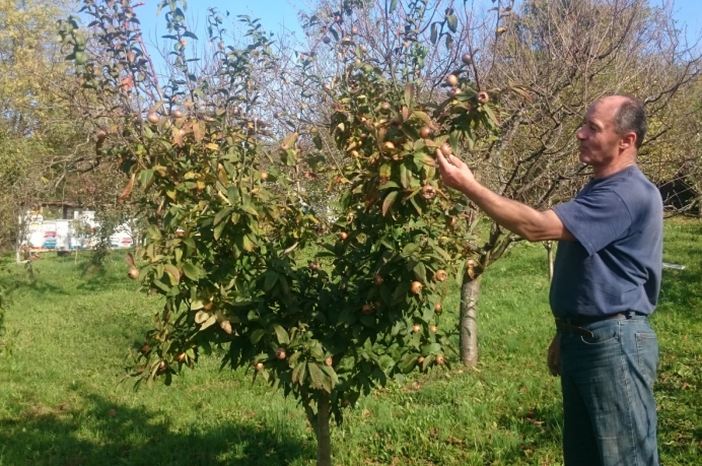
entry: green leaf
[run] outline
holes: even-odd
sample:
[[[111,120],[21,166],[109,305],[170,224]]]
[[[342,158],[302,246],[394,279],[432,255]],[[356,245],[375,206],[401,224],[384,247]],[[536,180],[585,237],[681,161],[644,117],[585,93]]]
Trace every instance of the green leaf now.
[[[278,281],[279,277],[279,274],[271,270],[267,270],[264,274],[264,291],[269,292],[271,291]]]
[[[311,384],[312,388],[319,389],[325,389],[325,382],[326,376],[322,371],[318,364],[310,362],[307,365],[311,380]]]
[[[274,323],[273,328],[276,334],[277,339],[279,344],[283,345],[287,345],[290,341],[288,333],[281,325],[275,324]]]
[[[420,262],[414,266],[413,271],[413,272],[418,280],[424,283],[427,283],[426,270],[424,263]]]
[[[448,15],[446,18],[447,24],[450,30],[454,33],[457,31],[457,27],[458,19],[456,15]]]
[[[214,224],[215,226],[219,224],[225,220],[234,210],[234,208],[232,207],[225,207],[225,208],[221,210],[215,215],[214,220]]]
[[[204,276],[205,274],[204,270],[197,266],[191,263],[184,263],[182,267],[183,267],[183,271],[187,277],[194,281],[198,280]]]
[[[265,334],[265,331],[262,329],[257,329],[252,332],[251,331],[250,339],[251,343],[255,345],[260,341]]]
[[[399,195],[399,191],[391,191],[385,198],[383,202],[382,209],[382,215],[385,217],[392,207]]]

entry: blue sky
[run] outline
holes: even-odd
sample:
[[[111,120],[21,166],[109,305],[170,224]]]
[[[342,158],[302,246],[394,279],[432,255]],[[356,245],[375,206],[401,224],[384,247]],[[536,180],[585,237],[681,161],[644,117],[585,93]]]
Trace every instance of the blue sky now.
[[[306,1],[284,0],[191,0],[186,3],[188,20],[204,29],[205,20],[207,9],[214,6],[223,12],[227,9],[232,15],[245,14],[259,18],[265,29],[277,35],[283,32],[292,33],[300,39],[302,34],[298,20],[298,12],[312,2]],[[693,42],[702,36],[702,0],[649,0],[655,4],[672,5],[674,16],[681,28],[686,28],[688,41]],[[148,41],[156,41],[163,32],[164,24],[163,14],[156,16],[157,0],[144,0],[145,5],[137,10],[147,37]],[[493,4],[487,0],[482,0],[488,3]]]

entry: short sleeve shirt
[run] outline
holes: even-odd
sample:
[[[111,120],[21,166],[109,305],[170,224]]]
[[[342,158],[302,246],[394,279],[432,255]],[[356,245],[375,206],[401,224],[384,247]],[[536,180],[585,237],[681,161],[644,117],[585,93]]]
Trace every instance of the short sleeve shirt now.
[[[662,270],[663,207],[659,191],[636,166],[631,166],[608,177],[592,179],[573,200],[554,206],[553,210],[577,241],[559,241],[554,267],[554,275],[550,292],[550,303],[555,317],[589,316],[594,317],[628,311],[650,314],[655,309],[660,289]]]

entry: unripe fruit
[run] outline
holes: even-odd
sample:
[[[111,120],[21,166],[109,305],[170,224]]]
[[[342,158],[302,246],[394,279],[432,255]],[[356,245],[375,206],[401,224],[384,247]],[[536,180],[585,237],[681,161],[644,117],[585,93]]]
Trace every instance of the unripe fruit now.
[[[450,86],[455,87],[457,86],[459,82],[458,77],[454,74],[450,74],[446,77],[446,81]]]
[[[410,287],[410,292],[413,294],[417,295],[421,293],[423,286],[421,282],[417,281],[412,281]]]
[[[420,129],[420,136],[425,139],[429,138],[432,134],[432,132],[433,132],[431,128],[427,126],[425,126]]]
[[[139,270],[135,267],[133,266],[129,268],[128,273],[129,278],[133,279],[134,280],[138,279],[140,274]]]
[[[147,119],[149,123],[154,124],[158,124],[160,120],[160,116],[155,112],[149,112],[147,115]]]
[[[434,276],[434,280],[438,282],[442,282],[446,280],[448,278],[448,274],[445,270],[441,269],[435,272]]]
[[[484,91],[482,91],[478,93],[477,98],[478,102],[482,104],[488,103],[490,99],[488,93]]]
[[[284,348],[278,348],[276,351],[275,355],[278,360],[282,360],[286,359],[286,352]]]
[[[432,325],[429,327],[429,331],[432,333],[436,333],[438,331],[438,327],[436,325]]]
[[[419,333],[421,330],[421,325],[417,324],[414,324],[412,327],[412,332],[415,333]]]
[[[230,321],[229,320],[225,320],[221,322],[220,323],[220,327],[226,334],[230,335],[233,333],[233,329]]]
[[[472,58],[472,56],[468,53],[466,53],[462,55],[462,62],[466,65],[471,65],[473,61]]]
[[[444,156],[448,156],[452,154],[452,148],[450,144],[446,142],[440,146],[440,150]]]

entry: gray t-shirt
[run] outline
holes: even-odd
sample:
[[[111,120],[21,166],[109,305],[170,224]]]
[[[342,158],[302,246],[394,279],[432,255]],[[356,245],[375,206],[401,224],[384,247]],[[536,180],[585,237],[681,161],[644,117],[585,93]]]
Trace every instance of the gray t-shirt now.
[[[555,317],[601,316],[630,310],[645,314],[653,313],[660,290],[662,270],[663,207],[659,191],[635,165],[607,177],[591,180],[574,199],[552,208],[577,241],[559,241],[549,301]]]

